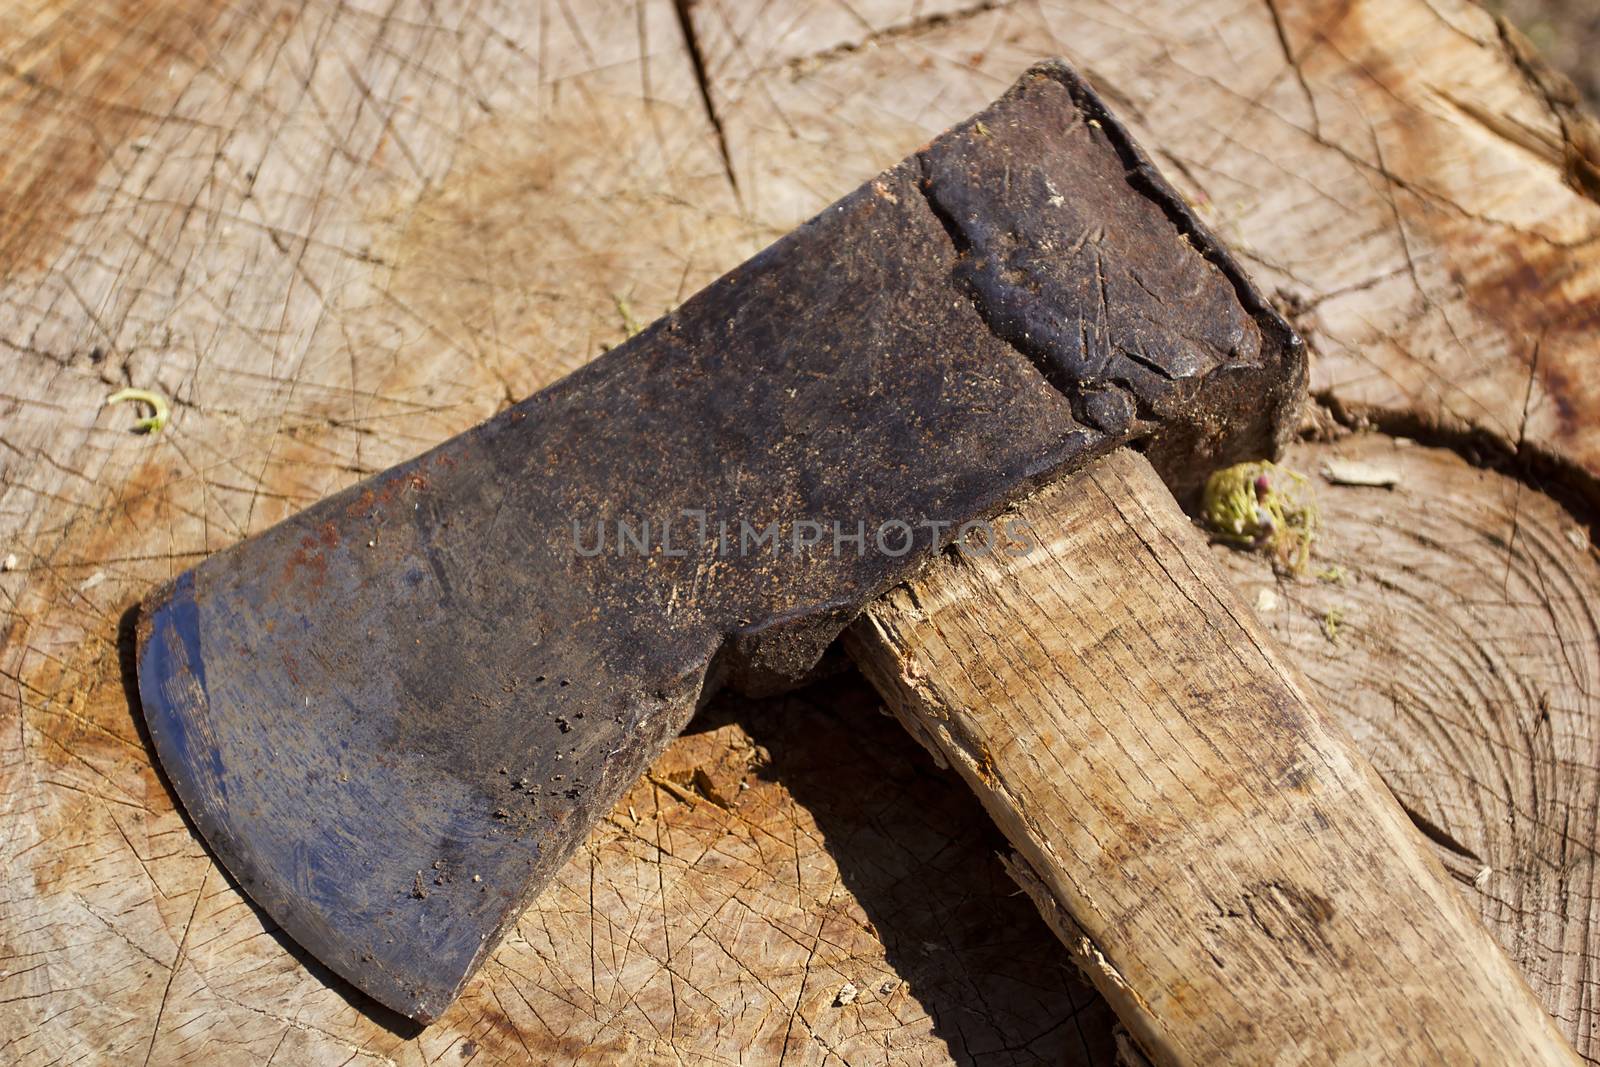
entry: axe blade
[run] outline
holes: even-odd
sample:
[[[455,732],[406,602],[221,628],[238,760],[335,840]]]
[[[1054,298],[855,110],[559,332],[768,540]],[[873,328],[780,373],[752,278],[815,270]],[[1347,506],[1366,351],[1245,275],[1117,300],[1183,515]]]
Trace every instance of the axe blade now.
[[[765,693],[798,683],[844,626],[880,593],[911,575],[962,528],[1120,445],[1138,441],[1180,492],[1216,463],[1273,452],[1291,421],[1306,369],[1299,344],[1082,80],[1062,63],[1037,65],[997,104],[846,197],[615,350],[476,428],[219,553],[150,595],[139,616],[138,685],[152,740],[174,789],[216,856],[250,896],[308,951],[384,1005],[424,1022],[436,1018],[570,852],[718,685]]]

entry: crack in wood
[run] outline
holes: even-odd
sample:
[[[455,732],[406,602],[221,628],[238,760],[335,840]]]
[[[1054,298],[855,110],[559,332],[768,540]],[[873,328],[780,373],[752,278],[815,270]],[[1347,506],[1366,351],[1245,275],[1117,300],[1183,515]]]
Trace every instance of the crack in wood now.
[[[725,175],[736,197],[740,196],[739,183],[731,155],[725,128],[715,100],[713,85],[700,44],[693,11],[697,0],[671,0],[694,74],[705,117],[714,134]]]

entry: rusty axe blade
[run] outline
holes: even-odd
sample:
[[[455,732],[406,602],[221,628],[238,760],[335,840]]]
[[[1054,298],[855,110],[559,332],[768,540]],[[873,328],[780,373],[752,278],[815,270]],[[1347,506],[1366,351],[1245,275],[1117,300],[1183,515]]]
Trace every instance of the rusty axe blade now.
[[[727,683],[758,694],[798,683],[844,626],[880,593],[909,577],[967,524],[1124,443],[1139,442],[1179,492],[1214,464],[1273,451],[1304,383],[1300,345],[1083,81],[1060,62],[1033,67],[1001,101],[852,193],[608,355],[476,428],[222,552],[152,594],[140,612],[139,691],[158,757],[196,825],[235,879],[295,940],[380,1002],[422,1021],[436,1018],[550,875],[712,690]]]

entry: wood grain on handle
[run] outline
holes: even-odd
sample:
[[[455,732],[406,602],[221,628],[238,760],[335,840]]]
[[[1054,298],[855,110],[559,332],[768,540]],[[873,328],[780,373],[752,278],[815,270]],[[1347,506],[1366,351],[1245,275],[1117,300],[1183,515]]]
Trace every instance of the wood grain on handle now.
[[[968,781],[1017,850],[1012,871],[1150,1056],[1158,1064],[1275,1063],[1575,1064],[1577,1059],[1513,966],[1466,906],[1402,811],[1217,572],[1205,545],[1142,456],[1125,451],[1026,502],[1018,511],[1032,532],[1025,555],[948,553],[921,577],[881,598],[848,635],[853,656],[910,730]]]

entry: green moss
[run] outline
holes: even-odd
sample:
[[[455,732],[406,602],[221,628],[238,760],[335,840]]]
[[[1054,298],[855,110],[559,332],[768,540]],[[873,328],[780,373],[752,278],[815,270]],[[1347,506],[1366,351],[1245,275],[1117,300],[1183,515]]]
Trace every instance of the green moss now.
[[[1270,462],[1247,462],[1220,470],[1209,477],[1202,496],[1202,522],[1215,539],[1242,549],[1261,552],[1272,557],[1276,566],[1295,575],[1305,573],[1318,526],[1318,512],[1304,475]]]

